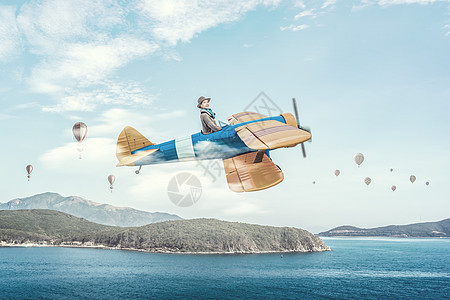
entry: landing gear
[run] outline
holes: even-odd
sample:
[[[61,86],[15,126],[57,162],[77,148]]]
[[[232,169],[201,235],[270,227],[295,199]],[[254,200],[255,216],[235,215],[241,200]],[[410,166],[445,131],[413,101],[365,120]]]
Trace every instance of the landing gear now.
[[[139,169],[135,171],[135,174],[138,175],[140,174],[140,169],[141,171],[142,166],[139,166]]]

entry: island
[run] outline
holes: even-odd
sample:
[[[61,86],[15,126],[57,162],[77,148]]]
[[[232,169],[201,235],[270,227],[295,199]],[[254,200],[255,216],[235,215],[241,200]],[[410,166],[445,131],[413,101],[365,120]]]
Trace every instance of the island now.
[[[305,230],[297,228],[264,226],[237,222],[230,222],[213,219],[199,219],[166,221],[138,227],[122,227],[102,225],[58,211],[50,210],[32,209],[30,210],[0,210],[0,246],[44,246],[91,247],[169,253],[221,254],[242,253],[307,252],[317,252],[330,250],[320,238]]]
[[[435,222],[431,222],[417,223],[405,225],[392,225],[374,228],[360,228],[352,226],[340,226],[318,234],[319,236],[328,237],[346,236],[359,237],[412,237],[421,238],[440,237],[438,238],[450,237],[450,218]]]

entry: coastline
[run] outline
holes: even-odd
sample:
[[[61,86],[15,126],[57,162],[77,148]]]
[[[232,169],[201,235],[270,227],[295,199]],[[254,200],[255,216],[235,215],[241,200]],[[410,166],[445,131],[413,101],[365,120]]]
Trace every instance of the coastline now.
[[[48,247],[71,248],[83,248],[92,249],[115,250],[120,250],[141,252],[150,253],[173,254],[184,254],[207,255],[221,255],[228,254],[226,255],[243,254],[273,254],[280,253],[278,254],[287,253],[310,253],[332,251],[328,246],[327,249],[317,249],[313,251],[300,251],[296,250],[276,251],[259,251],[223,252],[200,252],[178,251],[163,249],[143,249],[131,248],[111,247],[103,245],[94,244],[90,245],[79,245],[75,244],[55,245],[50,244],[30,243],[23,243],[19,244],[15,243],[6,243],[2,241],[0,244],[0,248],[14,247],[21,248],[37,248],[41,247],[43,248]]]

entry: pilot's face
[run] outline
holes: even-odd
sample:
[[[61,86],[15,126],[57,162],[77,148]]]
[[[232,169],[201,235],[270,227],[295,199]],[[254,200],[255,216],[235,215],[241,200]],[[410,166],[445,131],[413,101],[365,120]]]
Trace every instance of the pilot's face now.
[[[203,108],[208,109],[209,107],[209,100],[203,100],[201,105],[202,107]]]

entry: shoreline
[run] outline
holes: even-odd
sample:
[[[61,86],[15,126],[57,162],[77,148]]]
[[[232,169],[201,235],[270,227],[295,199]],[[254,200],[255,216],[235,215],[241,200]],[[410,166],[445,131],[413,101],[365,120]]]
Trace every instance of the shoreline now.
[[[159,249],[150,250],[148,249],[124,248],[116,247],[112,247],[101,245],[53,245],[33,243],[27,243],[19,244],[0,242],[0,248],[11,248],[15,247],[20,248],[44,248],[48,247],[69,248],[83,248],[92,249],[115,250],[120,250],[141,252],[148,253],[173,254],[180,254],[203,255],[227,255],[250,254],[270,254],[299,253],[311,253],[331,251],[333,250],[328,247],[327,249],[323,249],[312,251],[298,251],[294,250],[280,251],[266,251],[244,252],[200,252],[174,251]]]
[[[322,239],[323,238],[383,238],[402,239],[449,239],[450,237],[416,237],[406,236],[408,237],[400,236],[336,236],[321,236],[317,235],[318,237]]]

